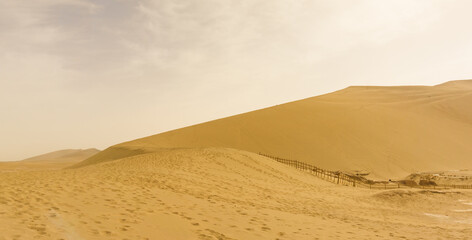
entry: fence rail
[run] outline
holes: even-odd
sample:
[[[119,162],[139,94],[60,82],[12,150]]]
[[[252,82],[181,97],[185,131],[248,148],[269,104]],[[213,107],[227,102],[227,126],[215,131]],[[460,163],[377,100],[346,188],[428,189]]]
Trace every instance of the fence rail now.
[[[472,189],[472,185],[407,185],[403,183],[399,182],[382,182],[369,180],[361,176],[355,175],[350,174],[339,171],[332,171],[320,168],[310,164],[296,160],[286,159],[262,153],[259,153],[259,155],[267,157],[279,162],[290,166],[303,171],[308,172],[323,180],[342,185],[356,187],[361,187],[373,189],[387,189],[410,188],[435,189]]]

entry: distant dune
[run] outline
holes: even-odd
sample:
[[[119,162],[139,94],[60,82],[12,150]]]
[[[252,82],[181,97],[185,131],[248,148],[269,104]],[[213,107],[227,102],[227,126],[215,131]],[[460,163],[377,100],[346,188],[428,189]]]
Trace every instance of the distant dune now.
[[[100,152],[99,150],[92,148],[90,149],[69,149],[56,151],[25,159],[21,161],[7,162],[0,162],[0,171],[23,170],[36,170],[57,169],[69,166],[84,160]]]
[[[91,148],[89,149],[69,149],[56,151],[29,158],[22,160],[25,161],[31,162],[46,161],[55,161],[66,162],[64,161],[71,162],[80,161],[90,157],[100,152],[98,149]]]
[[[206,147],[226,147],[255,152],[261,152],[287,158],[291,158],[311,163],[320,167],[334,170],[371,172],[370,177],[376,179],[401,178],[413,172],[424,171],[463,169],[472,169],[472,149],[469,145],[472,141],[472,80],[466,81],[454,81],[435,86],[414,86],[386,87],[354,86],[336,92],[213,121],[115,145],[74,166],[79,167],[131,156],[168,149]]]

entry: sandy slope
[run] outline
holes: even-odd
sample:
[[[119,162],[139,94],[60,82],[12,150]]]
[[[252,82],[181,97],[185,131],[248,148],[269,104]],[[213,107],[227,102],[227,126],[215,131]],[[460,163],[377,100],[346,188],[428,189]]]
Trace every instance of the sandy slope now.
[[[57,151],[52,152],[29,158],[20,161],[4,162],[0,162],[0,171],[7,171],[30,170],[46,170],[59,169],[70,166],[86,159],[100,152],[99,150],[91,148],[92,149],[69,149]]]
[[[155,152],[163,149],[193,147],[228,147],[306,161],[320,167],[335,170],[358,170],[371,172],[371,178],[387,179],[404,177],[413,172],[441,170],[472,169],[471,155],[472,127],[472,81],[455,81],[435,86],[379,87],[350,87],[337,92],[230,117],[156,135],[116,145],[79,164],[83,166],[148,152]]]
[[[146,154],[76,169],[27,172],[0,172],[0,225],[2,229],[1,239],[209,239],[466,239],[472,236],[472,191],[455,192],[403,191],[380,191],[339,186],[324,182],[312,176],[253,153],[236,150],[211,148],[207,149],[185,149]]]

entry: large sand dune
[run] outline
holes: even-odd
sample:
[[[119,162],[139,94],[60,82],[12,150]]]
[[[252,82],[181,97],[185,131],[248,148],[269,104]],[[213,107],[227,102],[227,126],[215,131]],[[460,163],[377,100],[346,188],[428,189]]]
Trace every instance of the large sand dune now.
[[[453,192],[438,192],[415,190],[378,191],[341,186],[322,181],[311,175],[253,153],[238,150],[211,148],[162,151],[158,153],[150,153],[75,169],[27,172],[0,172],[0,240],[9,239],[192,239],[466,239],[472,236],[472,217],[471,213],[472,195],[471,191]]]
[[[261,152],[277,156],[305,161],[326,169],[349,171],[357,170],[371,172],[370,177],[375,179],[402,178],[413,172],[472,168],[472,149],[470,145],[472,139],[472,81],[454,81],[435,86],[375,87],[351,87],[329,94],[302,100],[213,121],[115,145],[77,165],[84,166],[140,154],[162,151],[166,149],[203,147],[227,147],[254,152]]]

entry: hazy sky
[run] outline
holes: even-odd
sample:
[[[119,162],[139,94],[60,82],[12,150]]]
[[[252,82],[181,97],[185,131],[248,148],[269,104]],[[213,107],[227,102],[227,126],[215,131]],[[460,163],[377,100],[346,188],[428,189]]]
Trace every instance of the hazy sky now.
[[[264,0],[187,0],[0,0],[0,160],[19,160],[33,155],[66,148],[104,148],[117,143],[197,123],[337,90],[352,85],[431,85],[450,80],[472,78],[472,1],[396,0],[328,0],[322,1]]]

